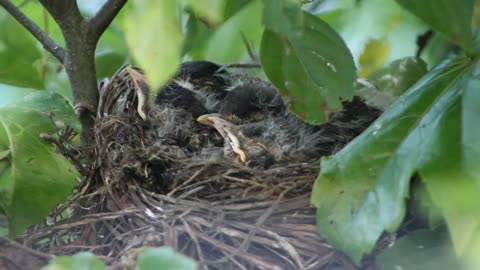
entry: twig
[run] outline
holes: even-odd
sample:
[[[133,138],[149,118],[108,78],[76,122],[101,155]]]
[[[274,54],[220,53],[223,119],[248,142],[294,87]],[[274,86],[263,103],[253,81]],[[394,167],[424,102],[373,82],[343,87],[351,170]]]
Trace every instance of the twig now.
[[[22,250],[26,252],[42,258],[50,260],[54,258],[55,258],[55,256],[50,254],[48,254],[34,250],[17,242],[1,237],[0,238],[0,245],[8,245],[14,247],[14,248]]]
[[[63,64],[65,57],[66,53],[64,48],[59,45],[52,39],[34,22],[30,19],[19,9],[9,0],[0,0],[0,5],[8,12],[29,31],[43,46],[49,52]]]
[[[89,23],[94,32],[93,33],[98,40],[100,37],[116,16],[125,4],[126,4],[127,0],[108,0],[99,10],[91,19],[90,17]]]
[[[247,38],[243,32],[240,32],[242,40],[252,61],[257,62],[258,62],[258,58],[254,52],[254,51],[251,46],[250,43]]]
[[[43,133],[39,135],[41,138],[50,142],[54,144],[62,154],[71,160],[71,161],[75,166],[81,175],[88,176],[91,172],[83,166],[80,160],[78,160],[76,156],[69,150],[60,142],[55,138],[52,135]]]

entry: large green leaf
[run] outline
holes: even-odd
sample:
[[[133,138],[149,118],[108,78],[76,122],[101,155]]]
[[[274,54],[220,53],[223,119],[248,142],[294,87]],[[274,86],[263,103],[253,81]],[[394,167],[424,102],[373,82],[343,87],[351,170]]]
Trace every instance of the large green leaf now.
[[[0,32],[0,82],[17,86],[40,89],[43,89],[43,83],[39,72],[33,64],[41,58],[41,54],[36,42],[29,32],[25,29],[12,17],[3,10],[0,10],[0,28],[2,29]]]
[[[193,270],[197,269],[196,264],[194,260],[190,258],[175,252],[171,248],[165,247],[158,248],[151,248],[144,251],[139,256],[137,264],[138,270]]]
[[[474,0],[459,0],[455,1],[443,0],[425,0],[421,1],[413,0],[395,0],[402,6],[426,22],[434,29],[446,35],[451,40],[459,44],[463,49],[467,50],[471,47],[473,39],[471,30],[472,16],[474,9]]]
[[[58,98],[53,98],[48,101],[44,99],[44,103],[30,103],[26,100],[21,102],[0,108],[0,152],[7,153],[0,161],[0,206],[1,212],[8,218],[9,230],[10,234],[15,236],[22,232],[25,228],[32,224],[40,221],[50,212],[54,205],[62,202],[67,198],[76,182],[77,173],[73,166],[62,156],[55,152],[55,147],[40,138],[40,133],[52,133],[57,129],[50,118],[44,114],[47,108],[58,108],[56,114],[62,114],[61,110],[65,104],[65,100]],[[41,107],[36,108],[37,104]]]
[[[264,31],[261,47],[261,62],[267,76],[270,80],[280,91],[292,111],[306,121],[315,124],[321,123],[326,117],[330,110],[340,108],[340,98],[350,99],[353,94],[353,83],[355,79],[355,68],[351,54],[343,41],[333,29],[320,19],[308,13],[304,13],[302,32],[284,35],[268,30]]]
[[[105,270],[106,268],[104,263],[98,258],[93,254],[89,252],[82,252],[76,254],[72,256],[60,256],[55,258],[50,264],[46,266],[41,268],[41,270]]]
[[[147,81],[153,89],[157,89],[174,75],[180,63],[182,35],[177,18],[177,5],[176,1],[168,1],[147,0],[133,2],[133,8],[125,21],[125,28],[127,44],[136,62],[145,72]]]
[[[480,89],[480,65],[477,61],[468,72],[461,79],[461,87],[451,91],[456,91],[454,97],[456,102],[444,108],[444,112],[437,110],[437,119],[439,130],[428,143],[431,149],[432,158],[426,162],[425,167],[419,173],[424,179],[433,201],[438,206],[446,221],[449,228],[456,252],[474,269],[480,269],[480,259],[478,255],[480,251],[480,216],[479,212],[480,206],[480,167],[478,166],[480,158],[480,128],[478,124],[480,117],[480,95],[478,89]]]
[[[418,172],[426,182],[429,193],[446,219],[453,236],[453,241],[456,246],[462,240],[454,236],[462,230],[459,226],[455,226],[455,217],[449,217],[447,204],[459,205],[458,201],[463,198],[461,206],[471,206],[462,210],[463,217],[474,221],[474,225],[478,226],[478,201],[480,190],[472,180],[472,175],[478,176],[478,166],[470,166],[473,173],[467,174],[465,168],[479,159],[478,133],[478,106],[467,107],[461,96],[479,88],[465,89],[466,83],[476,79],[476,64],[467,59],[461,57],[445,61],[432,70],[393,103],[389,109],[369,128],[334,157],[322,159],[321,172],[314,186],[311,202],[317,207],[317,224],[322,235],[335,246],[348,254],[358,263],[364,254],[370,252],[383,231],[394,232],[402,221],[405,214],[405,200],[408,196],[411,175]],[[449,197],[453,185],[463,191],[468,191],[462,198],[460,191]],[[478,99],[469,102],[476,103]]]

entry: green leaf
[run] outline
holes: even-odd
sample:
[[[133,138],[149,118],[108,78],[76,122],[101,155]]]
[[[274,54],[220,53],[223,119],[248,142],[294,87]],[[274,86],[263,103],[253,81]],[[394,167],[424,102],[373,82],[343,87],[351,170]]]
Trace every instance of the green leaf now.
[[[263,21],[265,28],[274,32],[279,33],[286,35],[293,34],[296,32],[302,31],[303,19],[303,13],[301,9],[300,1],[296,0],[263,0],[264,4],[263,11]]]
[[[171,78],[175,74],[180,62],[182,35],[178,24],[177,15],[177,8],[176,1],[166,1],[148,0],[146,1],[137,1],[133,3],[133,9],[125,21],[126,40],[129,48],[138,65],[145,71],[147,81],[152,89],[157,89]]]
[[[0,106],[8,105],[9,104],[19,100],[25,96],[32,93],[33,93],[39,90],[34,89],[17,87],[12,85],[4,84],[0,84]]]
[[[205,43],[214,31],[214,30],[210,29],[202,22],[195,17],[194,14],[189,14],[186,25],[185,33],[185,37],[183,42],[182,51],[182,55],[189,53],[196,53],[190,51],[194,50],[198,50],[201,45]]]
[[[452,89],[455,93],[455,101],[452,105],[443,107],[446,112],[441,112],[439,107],[436,111],[437,115],[435,119],[438,124],[439,132],[428,141],[431,151],[432,158],[426,161],[425,168],[419,172],[426,184],[433,201],[440,210],[450,230],[451,237],[457,254],[473,269],[478,269],[480,262],[478,255],[480,251],[480,215],[478,211],[480,207],[480,186],[480,169],[478,165],[480,154],[480,129],[477,123],[480,118],[480,96],[478,92],[480,85],[480,63],[474,62],[471,69],[461,79],[456,89]]]
[[[89,252],[81,252],[71,256],[60,256],[55,258],[52,263],[46,266],[41,268],[41,270],[105,270],[106,268],[104,263],[93,254]]]
[[[322,169],[313,189],[312,202],[317,208],[317,223],[320,233],[331,243],[351,256],[357,264],[364,254],[370,252],[383,231],[394,232],[398,227],[405,216],[405,200],[408,195],[411,176],[417,172],[427,181],[427,189],[429,181],[425,175],[433,164],[438,164],[435,169],[452,183],[454,174],[449,174],[451,168],[458,168],[462,161],[459,155],[462,151],[469,152],[466,142],[462,143],[458,136],[462,133],[461,97],[465,80],[470,79],[469,71],[472,65],[469,59],[463,58],[447,59],[432,70],[392,104],[388,110],[363,133],[333,157],[323,158],[321,164]],[[474,216],[478,216],[477,212],[467,212]],[[435,201],[436,194],[432,193],[431,197]],[[477,194],[478,188],[470,191]],[[474,156],[478,159],[479,153],[475,152]]]
[[[228,19],[242,9],[245,5],[250,3],[253,0],[225,0],[226,4],[225,3],[224,15],[225,19]]]
[[[53,119],[62,122],[59,124],[67,124],[73,128],[78,133],[80,133],[81,127],[73,109],[69,103],[59,94],[47,91],[37,91],[37,92],[26,96],[21,100],[12,105],[16,108],[15,109],[27,111],[28,110],[34,111],[42,114],[46,117],[50,117]]]
[[[171,248],[165,247],[161,247],[159,248],[151,248],[146,250],[141,254],[140,254],[138,259],[137,266],[139,270],[193,270],[198,269],[194,260],[190,258],[175,252]]]
[[[387,67],[383,68],[372,74],[367,78],[375,85],[377,89],[371,87],[365,86],[356,90],[357,94],[365,99],[368,105],[384,110],[398,97],[404,93],[408,89],[424,75],[427,71],[426,63],[420,58],[407,57],[407,58],[400,59],[393,62]]]
[[[458,270],[463,269],[456,258],[448,233],[445,227],[440,227],[434,230],[422,230],[411,233],[395,241],[394,245],[381,252],[378,257],[378,264],[382,270],[414,269],[417,270],[449,270],[454,269]]]
[[[395,0],[402,6],[426,22],[434,29],[444,34],[451,40],[459,44],[464,50],[468,50],[472,45],[472,39],[473,41],[471,26],[474,7],[474,0],[460,0],[456,1],[442,0],[425,0],[421,1],[411,0]]]
[[[34,63],[41,58],[41,54],[34,39],[29,32],[25,29],[12,17],[3,10],[0,10],[0,27],[3,31],[0,31],[0,82],[17,86],[30,88],[43,89],[43,83],[38,70],[34,67]]]
[[[226,21],[214,30],[206,31],[205,35],[196,43],[191,45],[192,49],[189,51],[189,55],[192,59],[203,60],[208,60],[219,63],[233,63],[249,59],[248,52],[246,47],[242,39],[241,34],[243,33],[254,49],[260,44],[263,28],[261,24],[262,6],[261,0],[253,0],[245,4],[234,14]]]
[[[66,200],[76,182],[77,173],[73,166],[62,156],[56,153],[54,146],[40,138],[40,133],[53,133],[57,128],[48,117],[34,109],[29,108],[26,104],[19,103],[0,108],[0,152],[9,151],[10,153],[7,162],[1,161],[4,167],[0,172],[0,209],[8,217],[9,231],[12,236],[16,236],[31,224],[41,221],[50,212],[54,205]],[[54,104],[55,100],[43,104],[39,102],[40,110]],[[61,104],[56,103],[60,109]]]
[[[333,29],[320,19],[304,12],[303,33],[285,36],[265,29],[261,45],[261,62],[267,76],[270,80],[279,90],[290,107],[290,110],[306,121],[315,124],[321,123],[326,117],[330,110],[340,108],[340,98],[350,99],[353,95],[353,83],[355,79],[355,68],[351,54],[343,41]]]
[[[185,0],[188,4],[193,10],[195,14],[203,20],[209,25],[213,27],[220,23],[223,20],[225,8],[226,3],[225,0],[205,0],[201,1],[195,0]]]

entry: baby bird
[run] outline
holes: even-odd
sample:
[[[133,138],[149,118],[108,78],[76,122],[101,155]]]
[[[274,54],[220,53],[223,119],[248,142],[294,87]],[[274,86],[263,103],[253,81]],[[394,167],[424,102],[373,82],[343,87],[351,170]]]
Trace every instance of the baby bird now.
[[[369,107],[358,97],[348,102],[344,102],[344,110],[333,114],[328,122],[318,126],[314,126],[304,122],[290,113],[280,114],[258,121],[241,124],[234,124],[227,120],[225,116],[220,114],[209,114],[200,116],[196,121],[215,128],[225,140],[225,154],[233,157],[237,160],[251,166],[267,168],[276,162],[291,160],[299,162],[305,162],[313,159],[317,159],[324,155],[330,155],[335,153],[360,133],[374,121],[380,112],[373,108]]]
[[[182,64],[178,73],[170,83],[162,87],[154,102],[160,106],[167,104],[170,106],[181,108],[191,112],[195,118],[201,115],[212,111],[216,105],[218,101],[224,97],[226,93],[224,90],[227,86],[227,81],[228,75],[227,71],[222,69],[222,66],[208,61],[190,61]]]
[[[176,127],[182,121],[194,121],[199,122],[185,125],[184,138],[190,138],[185,146],[195,153],[206,152],[213,147],[218,147],[223,142],[225,155],[249,166],[267,168],[277,162],[291,160],[303,162],[335,153],[367,127],[379,115],[379,111],[368,107],[359,97],[344,103],[344,110],[332,114],[329,121],[319,126],[310,125],[289,112],[277,90],[268,82],[245,75],[231,74],[217,64],[205,61],[193,61],[184,63],[171,83],[167,84],[157,96],[155,102],[159,108],[165,108],[167,112],[176,109],[190,116],[177,118],[173,121],[164,120]]]

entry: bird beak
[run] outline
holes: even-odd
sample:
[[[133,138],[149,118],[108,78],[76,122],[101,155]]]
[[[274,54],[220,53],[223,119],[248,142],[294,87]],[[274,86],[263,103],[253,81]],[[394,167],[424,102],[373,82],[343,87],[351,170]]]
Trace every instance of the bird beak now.
[[[126,69],[128,73],[132,78],[135,84],[140,85],[138,84],[142,81],[144,81],[144,76],[138,71],[130,66],[129,65]]]
[[[144,77],[141,73],[130,66],[129,65],[126,69],[129,75],[132,79],[134,86],[138,99],[137,111],[141,118],[145,121],[147,120],[146,108],[147,106],[149,90],[145,82]]]
[[[202,115],[197,118],[197,122],[199,122],[201,124],[209,126],[214,127],[214,123],[216,122],[216,117],[211,114],[205,114],[207,115]]]
[[[242,147],[242,145],[239,139],[238,132],[234,131],[238,128],[235,125],[227,121],[220,117],[220,115],[214,114],[207,114],[201,116],[197,118],[197,121],[202,124],[213,127],[217,130],[224,139],[226,143],[228,143],[232,149],[238,156],[242,162],[247,162],[247,155],[246,151]]]

